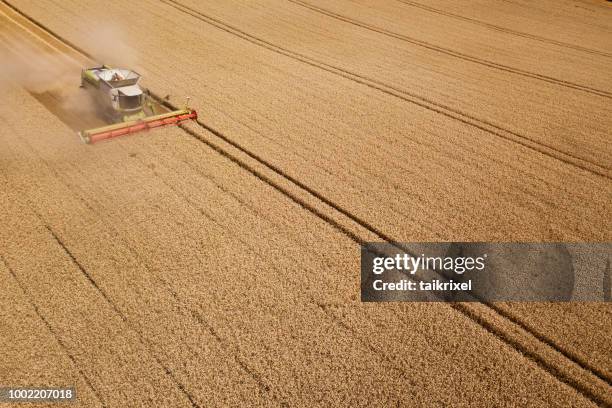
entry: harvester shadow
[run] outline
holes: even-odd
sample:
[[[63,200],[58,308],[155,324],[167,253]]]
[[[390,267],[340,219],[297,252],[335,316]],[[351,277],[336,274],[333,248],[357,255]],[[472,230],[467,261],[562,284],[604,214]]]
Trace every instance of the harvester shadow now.
[[[103,126],[110,124],[101,115],[92,108],[87,105],[87,101],[82,101],[77,88],[74,93],[66,94],[62,94],[56,91],[48,91],[40,93],[29,91],[30,95],[36,99],[41,104],[50,112],[76,133],[81,130]]]

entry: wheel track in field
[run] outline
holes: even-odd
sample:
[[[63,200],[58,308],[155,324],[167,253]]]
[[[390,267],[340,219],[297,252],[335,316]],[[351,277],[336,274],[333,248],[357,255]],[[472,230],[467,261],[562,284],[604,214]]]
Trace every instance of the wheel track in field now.
[[[563,42],[532,34],[522,32],[499,26],[476,19],[445,11],[416,2],[409,0],[395,0],[401,3],[428,11],[433,13],[442,15],[469,22],[478,25],[486,27],[493,30],[510,34],[521,37],[532,39],[541,42],[572,49],[591,54],[612,58],[612,54],[602,51],[592,49],[573,44]]]
[[[401,34],[336,13],[300,0],[285,0],[289,2],[335,19],[341,21],[390,37],[404,41],[412,44],[466,61],[471,62],[502,71],[522,76],[539,80],[560,86],[578,90],[591,94],[597,95],[605,98],[612,99],[612,92],[607,91],[544,75],[516,68],[477,57],[466,54],[458,51],[433,44],[416,38]]]
[[[588,376],[592,376],[605,386],[612,387],[612,381],[602,372],[580,357],[566,350],[551,339],[536,332],[519,318],[513,316],[491,303],[478,303],[512,327],[500,328],[479,313],[477,308],[468,303],[449,303],[447,305],[468,318],[488,332],[535,363],[551,375],[571,387],[590,400],[599,404],[610,404],[609,400],[601,395],[582,380],[576,379],[572,369],[584,370]],[[381,239],[394,245],[399,249],[410,254],[410,250],[398,244],[395,240],[366,221],[359,218],[265,159],[250,151],[221,132],[198,119],[195,123],[209,134],[214,135],[221,143],[211,141],[182,124],[178,126],[189,135],[231,161],[316,216],[328,223],[358,244],[365,243],[362,238],[333,218],[325,214],[262,172],[253,167],[242,158],[228,151],[228,147],[236,150],[307,193]],[[89,53],[25,14],[5,0],[0,0],[5,4],[67,48],[92,60]],[[530,350],[530,346],[516,339],[516,331],[524,333],[529,339],[537,342],[554,353],[563,356],[571,365],[570,369],[559,365],[542,357],[543,352]],[[152,92],[152,96],[167,107],[173,110],[178,108]],[[325,309],[324,305],[319,307]]]
[[[158,0],[173,8],[226,32],[259,46],[322,70],[323,70],[405,101],[479,129],[487,133],[512,142],[565,163],[608,179],[612,179],[612,167],[605,167],[545,144],[526,136],[494,124],[486,120],[480,119],[454,108],[382,82],[312,58],[306,55],[295,52],[253,35],[174,0]]]

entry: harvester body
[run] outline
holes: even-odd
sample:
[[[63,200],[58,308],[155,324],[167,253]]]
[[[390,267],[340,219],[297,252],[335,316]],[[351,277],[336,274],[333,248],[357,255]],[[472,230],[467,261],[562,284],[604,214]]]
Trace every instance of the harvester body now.
[[[114,69],[103,66],[82,71],[81,80],[81,86],[92,93],[92,97],[101,112],[112,122],[125,122],[133,120],[141,119],[147,116],[144,111],[145,95],[143,91],[138,84],[140,78],[139,74],[133,71],[124,69]]]
[[[133,70],[112,68],[103,64],[103,66],[86,69],[81,72],[81,87],[89,92],[96,105],[98,110],[110,124],[100,128],[79,131],[80,138],[86,143],[93,143],[103,140],[162,126],[179,123],[185,120],[197,118],[197,113],[186,106],[183,110],[170,111],[154,100],[142,89],[138,83],[141,76]]]

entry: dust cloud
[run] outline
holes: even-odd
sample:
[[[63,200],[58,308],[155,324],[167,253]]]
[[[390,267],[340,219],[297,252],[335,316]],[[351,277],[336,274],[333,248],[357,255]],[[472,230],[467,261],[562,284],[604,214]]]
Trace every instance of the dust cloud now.
[[[49,95],[65,110],[79,114],[97,114],[97,107],[88,93],[79,88],[81,69],[86,68],[83,63],[64,53],[39,42],[33,37],[5,30],[0,47],[0,91],[16,86],[23,87],[31,93],[37,95]],[[119,27],[106,24],[87,28],[87,42],[90,46],[89,50],[95,61],[90,64],[132,67],[136,65],[138,54],[123,41],[125,37]]]
[[[79,69],[77,64],[61,53],[38,47],[31,43],[21,39],[13,38],[0,45],[0,59],[2,63],[0,67],[0,85],[4,87],[21,86],[34,93],[42,93],[63,88],[78,80]]]
[[[133,69],[138,65],[138,55],[137,51],[129,46],[125,40],[128,36],[124,32],[118,25],[110,24],[101,24],[99,25],[89,26],[87,30],[87,38],[88,50],[97,61],[111,66],[122,67]]]
[[[70,109],[90,111],[94,107],[85,92],[79,92],[80,78],[81,69],[86,68],[83,63],[68,55],[39,41],[35,37],[11,31],[9,26],[6,32],[3,26],[2,39],[0,46],[0,90],[13,86],[20,86],[35,94],[51,93]],[[90,26],[84,29],[88,50],[94,59],[90,65],[100,65],[104,64],[131,68],[136,65],[138,59],[137,52],[124,41],[125,37],[123,32],[118,26],[110,24]]]
[[[62,53],[36,48],[32,44],[20,42],[18,46],[19,54],[14,53],[15,47],[10,50],[0,48],[0,58],[3,62],[0,67],[0,90],[17,86],[22,87],[34,95],[50,95],[55,103],[60,104],[62,109],[79,114],[97,114],[96,106],[88,94],[80,88],[80,69],[78,64]]]

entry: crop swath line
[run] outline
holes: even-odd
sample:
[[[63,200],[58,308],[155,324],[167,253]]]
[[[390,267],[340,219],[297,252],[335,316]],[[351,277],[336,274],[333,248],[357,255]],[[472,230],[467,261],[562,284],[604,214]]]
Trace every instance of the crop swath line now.
[[[549,83],[582,91],[603,97],[612,99],[612,93],[607,91],[598,89],[564,80],[516,68],[470,55],[451,49],[440,46],[408,36],[391,31],[327,10],[299,0],[285,0],[287,1],[330,17],[350,24],[394,38],[425,48],[467,61],[475,63],[492,68],[522,76],[537,79]]]
[[[554,367],[542,357],[531,352],[520,343],[509,340],[509,336],[500,329],[487,322],[485,318],[476,315],[459,304],[449,304],[449,306],[465,316],[499,339],[525,356],[535,361],[539,366],[559,380],[571,386],[587,398],[597,403],[606,404],[600,397],[584,386],[573,381],[566,381],[556,375],[558,369]],[[301,188],[310,194],[376,235],[381,239],[394,245],[400,249],[406,250],[398,246],[397,242],[366,222],[357,217],[283,171],[230,139],[222,133],[198,120],[197,124],[209,132],[265,166],[275,173]],[[189,134],[271,186],[293,201],[324,220],[360,245],[364,240],[332,219],[282,187],[238,158],[229,153],[222,148],[206,140],[181,124],[177,127]],[[560,351],[551,340],[543,342],[527,327],[523,327],[501,311],[496,310],[491,304],[483,304],[491,308],[499,315],[518,326],[537,340],[558,352],[585,371],[601,379],[593,370]],[[0,0],[18,13],[68,47],[81,54],[91,59],[91,55],[87,52],[43,25],[7,2],[7,0]],[[167,107],[176,110],[175,106],[152,93],[151,95]],[[316,66],[308,61],[303,62]],[[607,384],[611,383],[603,379]]]
[[[17,276],[15,272],[0,253],[0,262],[2,262],[8,270],[12,277],[16,282],[39,318],[44,324],[49,332],[50,332],[64,352],[71,361],[85,382],[92,391],[100,403],[103,408],[107,407],[102,397],[96,388],[95,388],[90,380],[80,367],[75,358],[48,321],[42,314],[30,295],[25,286]]]
[[[58,244],[70,259],[73,264],[77,267],[87,280],[110,306],[113,310],[129,328],[130,327],[129,320],[101,287],[97,283],[86,269],[81,264],[67,247],[63,241],[59,237],[49,226],[45,225],[46,228]],[[186,396],[193,408],[201,408],[199,404],[196,403],[194,397],[188,392],[183,384],[178,380],[174,374],[166,365],[162,363],[158,356],[154,353],[146,343],[140,333],[136,332],[142,345],[146,348],[148,352],[180,391]]]
[[[612,58],[612,54],[603,51],[595,50],[577,45],[572,44],[559,41],[536,35],[522,32],[499,26],[476,19],[438,9],[416,2],[408,0],[395,0],[401,3],[437,14],[443,15],[486,27],[493,30],[531,39],[538,41],[572,49],[591,54]]]
[[[511,130],[504,128],[451,107],[379,81],[315,59],[306,55],[292,51],[243,31],[224,22],[173,0],[159,0],[159,1],[195,18],[224,31],[259,46],[315,67],[345,78],[413,104],[479,129],[493,135],[515,143],[573,166],[612,180],[612,168],[602,166],[558,149]]]

